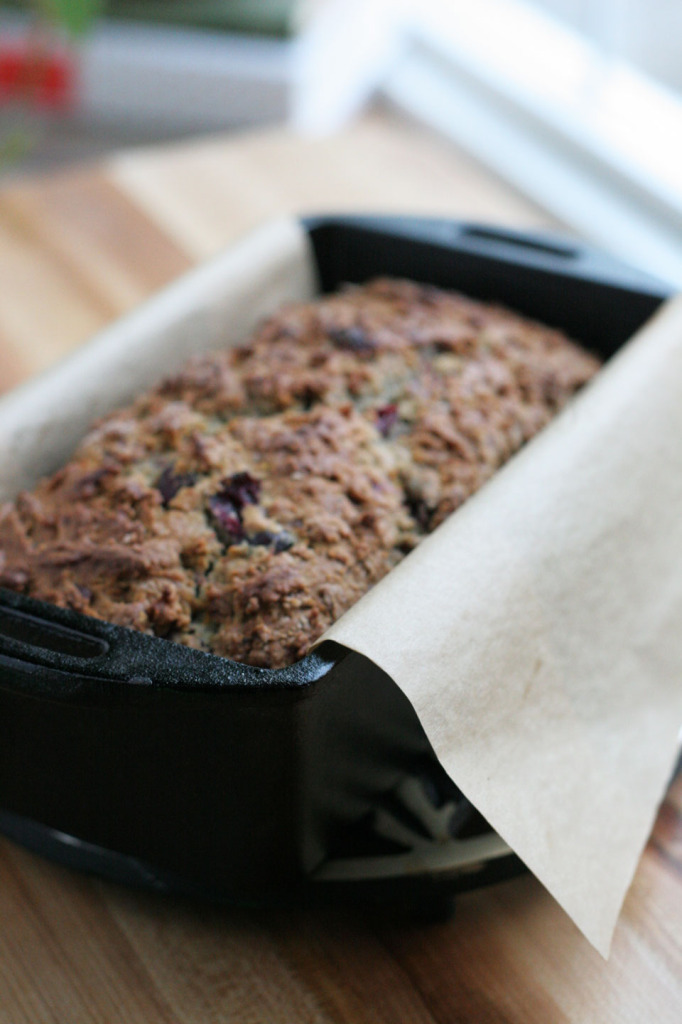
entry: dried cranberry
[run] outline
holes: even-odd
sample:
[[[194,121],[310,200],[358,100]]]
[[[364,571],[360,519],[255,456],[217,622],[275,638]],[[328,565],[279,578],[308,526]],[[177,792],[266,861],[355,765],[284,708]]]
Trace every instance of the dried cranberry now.
[[[313,408],[316,402],[319,401],[320,396],[317,390],[309,386],[305,386],[298,396],[304,411],[308,411]]]
[[[155,485],[161,494],[163,505],[167,507],[171,501],[182,488],[191,486],[196,483],[197,475],[193,473],[176,474],[171,466],[167,466],[160,475]]]
[[[279,553],[287,550],[293,546],[295,542],[295,537],[285,529],[275,533],[269,530],[264,530],[256,533],[248,538],[250,544],[257,546],[272,546],[274,552]]]
[[[216,531],[221,540],[226,544],[237,543],[246,538],[241,516],[242,510],[246,505],[257,503],[261,488],[260,481],[244,471],[223,480],[221,490],[215,495],[209,498],[209,509],[214,521]]]
[[[383,437],[387,437],[397,422],[398,418],[398,412],[397,405],[393,404],[390,404],[380,407],[376,411],[376,423],[377,429]]]
[[[221,494],[209,498],[209,509],[214,522],[216,532],[221,540],[226,544],[237,543],[245,539],[245,533],[238,510],[230,500],[223,498]]]
[[[409,496],[406,501],[410,513],[419,526],[426,531],[429,529],[432,511],[424,500],[421,498]]]
[[[230,502],[239,513],[246,504],[257,504],[260,495],[261,481],[253,477],[247,471],[234,474],[230,477],[223,480],[222,485],[217,497],[224,501]]]
[[[275,535],[273,546],[273,550],[278,553],[288,550],[295,544],[295,538],[292,534],[285,530],[284,530]]]
[[[333,328],[328,331],[328,335],[337,347],[359,353],[369,353],[374,351],[375,346],[373,340],[361,326],[356,325],[346,328]]]

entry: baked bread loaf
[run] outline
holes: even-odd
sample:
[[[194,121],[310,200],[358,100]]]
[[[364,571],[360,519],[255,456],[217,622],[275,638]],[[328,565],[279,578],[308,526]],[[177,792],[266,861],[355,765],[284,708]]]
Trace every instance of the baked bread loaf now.
[[[337,618],[488,479],[525,442],[537,433],[598,368],[598,361],[560,333],[505,310],[432,287],[401,280],[381,279],[310,302],[290,305],[268,320],[244,347],[197,358],[134,403],[96,423],[68,465],[0,509],[0,584],[37,598],[254,665],[276,668],[292,662]]]

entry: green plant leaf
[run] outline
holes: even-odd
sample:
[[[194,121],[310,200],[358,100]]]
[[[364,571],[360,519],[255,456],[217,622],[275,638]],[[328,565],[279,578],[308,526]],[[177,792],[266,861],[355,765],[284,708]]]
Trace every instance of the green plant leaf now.
[[[35,139],[29,130],[20,127],[16,127],[4,133],[0,133],[0,171],[4,171],[8,167],[19,162],[34,147]]]
[[[104,0],[40,0],[39,7],[55,21],[64,27],[69,34],[76,37],[85,35],[94,21],[102,12],[104,5]]]

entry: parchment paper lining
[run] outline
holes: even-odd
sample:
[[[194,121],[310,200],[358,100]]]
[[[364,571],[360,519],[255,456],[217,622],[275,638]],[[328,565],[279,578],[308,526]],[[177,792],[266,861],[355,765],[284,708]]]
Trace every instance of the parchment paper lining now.
[[[445,770],[560,903],[591,942],[606,957],[617,918],[676,759],[682,715],[682,299],[669,302],[550,426],[324,635],[370,657],[394,679],[410,699]]]
[[[606,956],[618,913],[676,757],[682,704],[682,298],[659,313],[569,408],[488,484],[325,635],[372,658],[396,680],[415,707],[429,739],[449,774],[544,884],[601,952]],[[94,418],[118,407],[196,352],[242,342],[258,321],[285,301],[310,297],[316,288],[307,238],[297,222],[284,220],[267,225],[105,331],[68,360],[0,400],[0,499],[9,498],[64,462]]]
[[[287,218],[268,223],[214,259],[204,264],[98,335],[62,363],[0,399],[0,500],[6,500],[64,463],[95,418],[121,406],[187,360],[194,353],[235,345],[247,339],[257,322],[287,301],[310,298],[317,287],[308,239],[298,222]]]

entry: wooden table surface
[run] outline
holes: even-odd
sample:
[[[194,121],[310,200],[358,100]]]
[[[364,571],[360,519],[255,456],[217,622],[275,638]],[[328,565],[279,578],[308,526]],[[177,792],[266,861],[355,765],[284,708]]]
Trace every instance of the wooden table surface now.
[[[619,921],[610,962],[604,963],[537,881],[528,876],[460,898],[453,920],[424,926],[347,908],[321,911],[228,911],[129,891],[62,869],[0,839],[0,1024],[215,1024],[227,1021],[248,1024],[326,1024],[330,1022],[424,1024],[516,1022],[526,1024],[678,1023],[682,1018],[682,777],[669,790]],[[5,390],[85,341],[90,334],[258,222],[287,211],[366,210],[444,214],[524,226],[548,225],[548,217],[450,146],[387,113],[374,112],[334,139],[301,142],[280,129],[119,155],[103,164],[0,188],[0,383]]]

